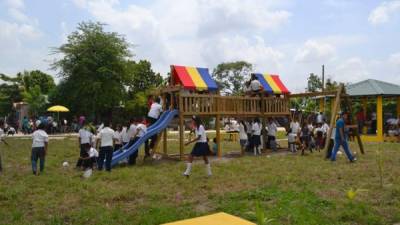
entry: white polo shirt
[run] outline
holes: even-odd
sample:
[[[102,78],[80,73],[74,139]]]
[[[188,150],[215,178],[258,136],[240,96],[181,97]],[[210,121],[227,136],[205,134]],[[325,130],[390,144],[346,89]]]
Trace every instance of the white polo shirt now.
[[[145,125],[141,123],[140,122],[137,126],[137,132],[138,132],[136,136],[140,138],[141,137],[142,137],[146,134],[147,130],[147,129],[146,125]]]
[[[99,133],[98,138],[100,139],[101,143],[101,147],[113,146],[113,144],[114,130],[108,127],[104,127]]]
[[[277,127],[275,123],[273,122],[271,123],[269,123],[267,124],[268,136],[274,136],[275,138],[277,131]]]
[[[254,122],[253,124],[252,122],[252,131],[253,135],[261,135],[261,127],[259,123]]]
[[[81,128],[79,131],[79,136],[81,139],[81,140],[80,144],[85,144],[90,143],[93,135],[91,132],[84,128]]]
[[[128,130],[127,131],[127,135],[126,135],[128,139],[128,141],[132,138],[134,138],[132,137],[136,134],[137,126],[135,124],[131,124]]]
[[[240,140],[247,140],[248,138],[247,134],[245,130],[245,126],[241,123],[239,125],[239,132]]]
[[[115,144],[122,144],[122,132],[118,131],[116,131],[115,130],[114,135]]]
[[[0,142],[2,140],[5,135],[4,131],[1,127],[0,129]]]
[[[47,133],[43,130],[39,129],[40,130],[36,130],[32,135],[32,140],[33,140],[32,144],[32,148],[40,147],[44,147],[46,142],[47,144],[48,142],[48,137]]]
[[[162,111],[162,106],[158,103],[155,102],[154,104],[153,102],[150,108],[150,112],[149,110],[148,117],[150,117],[156,119],[158,119]]]
[[[123,143],[126,143],[130,141],[127,131],[127,127],[123,127],[121,132],[122,140]]]
[[[292,122],[290,123],[291,133],[297,134],[299,132],[300,128],[300,126],[298,122]]]
[[[98,151],[94,148],[92,147],[91,147],[88,154],[90,158],[91,157],[98,157],[99,155]]]
[[[202,125],[200,125],[196,130],[195,128],[195,133],[196,137],[199,137],[200,135],[200,139],[196,142],[206,143],[207,142],[207,138],[204,126]]]

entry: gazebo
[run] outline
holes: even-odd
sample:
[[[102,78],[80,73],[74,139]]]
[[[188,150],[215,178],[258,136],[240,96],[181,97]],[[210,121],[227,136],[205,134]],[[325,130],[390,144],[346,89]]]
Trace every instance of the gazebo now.
[[[382,142],[389,138],[384,136],[384,112],[383,108],[384,104],[384,101],[392,101],[396,102],[396,113],[394,116],[399,119],[400,114],[400,85],[390,83],[372,79],[368,79],[366,80],[352,84],[346,86],[346,93],[350,96],[353,101],[360,101],[364,114],[364,118],[367,118],[368,103],[372,103],[376,100],[376,107],[375,112],[373,108],[371,114],[375,114],[372,117],[376,114],[376,131],[373,129],[371,133],[366,135],[364,131],[361,137],[363,141],[368,142]]]

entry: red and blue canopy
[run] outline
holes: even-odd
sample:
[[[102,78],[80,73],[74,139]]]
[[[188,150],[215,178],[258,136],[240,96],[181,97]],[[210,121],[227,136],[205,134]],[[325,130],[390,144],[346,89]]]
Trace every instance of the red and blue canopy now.
[[[185,89],[202,91],[206,90],[213,91],[217,91],[218,87],[215,81],[212,79],[208,69],[206,68],[202,68],[183,66],[171,65],[171,71],[173,78],[175,84],[181,84]]]
[[[291,93],[289,91],[280,79],[278,75],[276,75],[265,73],[264,74],[258,73],[254,73],[254,74],[263,86],[265,92],[272,94],[287,94]]]

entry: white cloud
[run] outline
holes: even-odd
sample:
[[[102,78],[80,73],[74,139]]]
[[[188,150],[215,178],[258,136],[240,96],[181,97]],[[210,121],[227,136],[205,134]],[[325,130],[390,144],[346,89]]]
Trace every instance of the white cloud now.
[[[307,63],[319,61],[325,62],[330,60],[334,57],[336,53],[336,49],[335,46],[325,41],[310,39],[305,42],[303,46],[298,49],[296,54],[295,57],[295,61],[298,62],[303,63]]]
[[[391,64],[398,67],[400,70],[400,52],[396,53],[390,55],[388,60],[390,64]]]
[[[275,30],[284,25],[290,18],[291,14],[287,11],[279,9],[279,4],[273,1],[269,3],[262,0],[223,0],[219,1],[207,0],[158,0],[145,7],[133,4],[121,8],[119,2],[115,0],[72,0],[77,7],[84,8],[96,19],[109,25],[111,30],[124,34],[128,41],[136,45],[134,52],[138,58],[149,59],[156,68],[166,74],[170,64],[178,64],[199,65],[211,67],[226,60],[243,59],[259,64],[266,64],[271,65],[276,69],[279,65],[279,59],[283,57],[283,53],[267,45],[262,38],[256,35],[267,30]]]
[[[368,20],[372,25],[377,25],[381,24],[386,23],[389,21],[390,17],[400,12],[400,0],[395,0],[388,2],[384,2],[374,9],[372,11],[369,15]]]
[[[6,3],[8,7],[18,9],[22,9],[26,6],[25,5],[23,0],[6,0],[5,3]]]

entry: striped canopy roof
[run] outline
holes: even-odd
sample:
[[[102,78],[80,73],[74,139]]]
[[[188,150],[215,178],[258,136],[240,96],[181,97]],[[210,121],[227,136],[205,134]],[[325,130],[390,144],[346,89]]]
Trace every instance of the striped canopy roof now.
[[[278,75],[274,75],[266,73],[264,74],[258,73],[254,73],[254,74],[258,79],[263,86],[264,90],[269,93],[272,94],[287,94],[291,93],[289,91],[280,79]]]
[[[218,87],[215,81],[211,77],[207,68],[200,68],[183,66],[171,65],[171,73],[174,80],[174,84],[181,84],[185,89],[201,91],[207,90],[212,91],[217,91]]]

